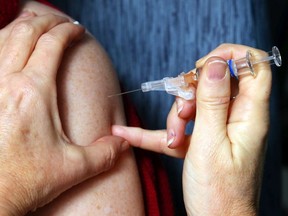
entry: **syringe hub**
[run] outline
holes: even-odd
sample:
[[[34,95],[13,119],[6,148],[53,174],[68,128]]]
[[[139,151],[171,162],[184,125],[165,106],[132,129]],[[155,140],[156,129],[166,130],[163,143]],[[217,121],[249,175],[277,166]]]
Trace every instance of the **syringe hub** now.
[[[163,80],[155,80],[157,81],[152,81],[146,82],[141,84],[141,88],[142,92],[155,91],[165,91],[165,84]]]
[[[190,100],[194,98],[194,95],[192,90],[187,88],[189,84],[185,81],[184,74],[185,73],[181,73],[179,76],[175,77],[166,77],[160,80],[146,82],[141,84],[141,89],[143,92],[154,91],[166,91],[167,93],[172,95],[181,97],[187,100]]]

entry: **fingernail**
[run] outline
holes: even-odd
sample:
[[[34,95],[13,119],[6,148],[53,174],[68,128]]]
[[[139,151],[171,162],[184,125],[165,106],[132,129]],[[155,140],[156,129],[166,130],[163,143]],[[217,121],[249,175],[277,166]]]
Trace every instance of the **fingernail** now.
[[[206,75],[207,75],[208,80],[213,81],[218,81],[222,80],[226,76],[227,70],[227,63],[223,60],[218,59],[216,60],[210,61],[207,66],[208,66]]]
[[[184,107],[184,102],[182,98],[177,98],[176,101],[177,113],[180,114]]]
[[[126,151],[129,147],[130,146],[128,141],[124,141],[121,146],[121,152]]]
[[[195,62],[195,66],[198,68],[199,67],[203,67],[203,66],[205,62],[204,60],[208,57],[204,56],[203,57],[199,59]]]
[[[202,60],[203,62],[204,57],[203,57],[199,59],[195,62],[196,65],[200,63]]]
[[[176,135],[173,129],[169,129],[168,133],[167,142],[168,147],[175,141]]]
[[[73,24],[77,25],[81,25],[80,24],[79,22],[75,20],[74,22],[73,20]]]

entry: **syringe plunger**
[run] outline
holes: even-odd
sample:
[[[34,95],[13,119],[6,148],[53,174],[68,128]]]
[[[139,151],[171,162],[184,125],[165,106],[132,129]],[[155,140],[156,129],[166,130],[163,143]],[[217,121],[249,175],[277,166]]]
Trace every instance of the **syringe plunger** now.
[[[250,52],[252,51],[247,51],[246,56],[240,59],[236,60],[231,59],[227,61],[231,76],[237,78],[242,75],[249,73],[253,76],[255,77],[256,76],[256,72],[254,70],[254,65],[261,63],[266,62],[270,64],[274,64],[279,67],[283,64],[282,63],[281,55],[279,50],[275,45],[270,52],[267,52],[268,55],[258,59]]]

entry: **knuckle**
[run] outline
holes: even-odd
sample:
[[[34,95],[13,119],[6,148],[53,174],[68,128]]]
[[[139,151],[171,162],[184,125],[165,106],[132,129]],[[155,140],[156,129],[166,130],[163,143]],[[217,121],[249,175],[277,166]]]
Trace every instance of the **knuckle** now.
[[[45,16],[47,17],[47,19],[53,20],[53,19],[55,20],[60,17],[53,13],[47,13]]]
[[[230,47],[234,45],[233,43],[223,43],[223,46],[226,47]]]
[[[14,109],[22,109],[24,108],[31,109],[31,104],[33,108],[34,106],[37,102],[39,97],[37,97],[37,90],[31,79],[27,78],[19,77],[15,77],[12,79],[6,80],[5,85],[1,85],[1,101],[7,101],[7,97],[11,108],[14,107]]]
[[[15,99],[17,103],[19,106],[23,107],[28,107],[35,102],[34,96],[36,95],[36,90],[31,83],[27,82],[24,81],[19,84],[19,87],[17,91],[15,92],[14,90],[13,94],[15,95]]]
[[[42,44],[47,44],[59,47],[65,47],[65,41],[60,37],[57,35],[53,33],[49,32],[48,32],[44,34],[40,37],[39,42],[44,43]]]
[[[221,44],[216,48],[221,49],[226,49],[230,47],[232,45],[228,43],[223,43]]]
[[[66,17],[61,16],[54,14],[56,13],[49,13],[44,16],[46,16],[48,20],[57,20],[59,22],[67,22],[70,20]]]
[[[105,158],[105,162],[104,160],[105,165],[104,167],[104,171],[108,170],[115,165],[116,160],[117,158],[117,154],[115,148],[111,145],[106,149]]]
[[[166,138],[162,138],[158,144],[159,147],[157,148],[159,148],[161,153],[164,154],[167,152],[167,138],[165,137]]]
[[[202,98],[200,99],[199,97],[199,104],[201,107],[205,107],[207,109],[221,109],[221,108],[229,106],[230,102],[230,97],[226,96],[224,97],[216,97]]]
[[[259,60],[264,56],[268,56],[267,52],[264,51],[259,49],[253,49],[253,51],[252,51],[254,55],[253,54],[254,58],[257,58],[255,59]]]
[[[16,23],[12,30],[12,35],[17,35],[21,34],[22,35],[24,34],[30,36],[30,35],[34,35],[34,34],[36,30],[35,28],[30,22],[26,21],[23,21]]]

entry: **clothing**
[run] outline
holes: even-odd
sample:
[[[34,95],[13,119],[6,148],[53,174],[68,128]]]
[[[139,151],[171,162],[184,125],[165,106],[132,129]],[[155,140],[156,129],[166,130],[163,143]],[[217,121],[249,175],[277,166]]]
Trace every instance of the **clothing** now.
[[[140,149],[135,149],[135,158],[136,158],[141,181],[145,205],[146,215],[151,216],[175,216],[175,209],[172,197],[171,189],[165,168],[163,166],[158,154]],[[127,122],[129,126],[137,127],[141,127],[142,125],[136,112],[135,108],[130,101],[128,97],[124,97],[125,110],[127,118]]]
[[[19,8],[19,1],[17,0],[8,0],[10,1],[4,0],[0,0],[1,9],[0,12],[0,29],[2,28],[6,25],[13,20],[18,12]]]

